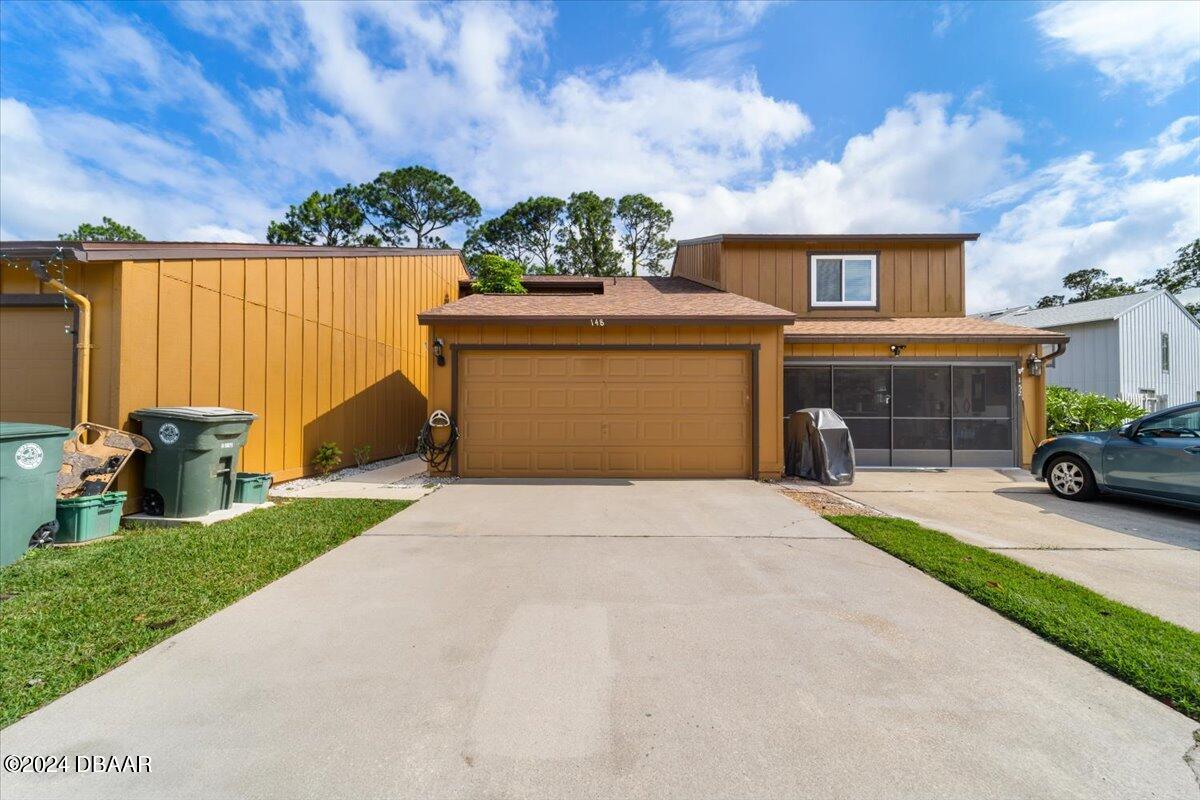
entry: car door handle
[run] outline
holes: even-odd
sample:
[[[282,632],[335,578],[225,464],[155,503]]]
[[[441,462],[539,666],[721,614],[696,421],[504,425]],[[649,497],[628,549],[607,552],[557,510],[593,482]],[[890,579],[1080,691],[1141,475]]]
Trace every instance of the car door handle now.
[[[1191,446],[1193,447],[1188,447],[1184,449],[1185,452],[1196,455],[1200,455],[1200,446]]]

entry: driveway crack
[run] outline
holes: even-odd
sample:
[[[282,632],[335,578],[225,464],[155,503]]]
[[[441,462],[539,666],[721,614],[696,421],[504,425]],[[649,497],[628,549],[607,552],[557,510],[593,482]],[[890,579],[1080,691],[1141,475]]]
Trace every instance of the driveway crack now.
[[[1192,734],[1194,744],[1187,750],[1183,756],[1183,760],[1191,770],[1199,786],[1200,784],[1200,729],[1195,729]]]

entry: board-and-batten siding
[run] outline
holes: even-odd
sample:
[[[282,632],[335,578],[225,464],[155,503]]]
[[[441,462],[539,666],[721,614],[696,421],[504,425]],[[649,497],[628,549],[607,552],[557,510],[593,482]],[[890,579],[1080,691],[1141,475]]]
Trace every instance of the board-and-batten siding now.
[[[1140,404],[1142,389],[1149,389],[1166,398],[1166,406],[1197,401],[1200,390],[1200,324],[1164,294],[1159,294],[1132,308],[1119,318],[1120,344],[1121,396]],[[1161,368],[1160,342],[1162,333],[1167,333],[1170,341],[1170,371],[1164,372]],[[1076,346],[1073,338],[1070,347]]]
[[[415,315],[457,296],[457,280],[464,275],[458,255],[371,256],[367,257],[135,261],[122,263],[120,421],[131,411],[144,406],[216,405],[245,409],[258,415],[242,454],[242,469],[273,473],[277,481],[310,474],[312,454],[321,442],[336,442],[350,462],[354,448],[369,444],[371,460],[411,452],[425,412],[427,346]]]
[[[680,245],[675,263],[674,274],[768,303],[811,318],[930,317],[961,317],[965,311],[963,245],[959,242],[915,242],[868,241],[831,243],[824,242],[748,243],[724,241]],[[809,254],[818,252],[878,253],[878,309],[809,309]]]
[[[682,246],[678,248],[674,266],[674,274],[717,288],[721,288],[721,242],[711,241]]]
[[[179,405],[219,405],[248,410],[258,415],[242,453],[241,470],[273,473],[277,481],[309,474],[313,452],[321,442],[336,441],[349,464],[354,447],[370,444],[372,460],[412,451],[426,408],[428,346],[416,314],[458,296],[458,280],[467,277],[458,254],[385,256],[92,262],[66,265],[66,282],[89,297],[94,307],[90,421],[137,431],[128,414],[136,408]],[[6,265],[0,275],[0,292],[23,294],[45,293],[44,287],[28,270]],[[125,470],[118,485],[137,500],[139,470]]]
[[[1070,342],[1065,353],[1054,360],[1046,371],[1048,384],[1114,397],[1121,394],[1119,363],[1118,324],[1115,319],[1095,322],[1058,327],[1054,329],[1070,336]]]

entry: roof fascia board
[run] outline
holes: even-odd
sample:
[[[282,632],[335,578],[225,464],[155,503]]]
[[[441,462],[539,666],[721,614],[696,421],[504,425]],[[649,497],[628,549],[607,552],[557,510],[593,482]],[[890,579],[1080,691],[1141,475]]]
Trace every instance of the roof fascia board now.
[[[785,342],[824,343],[889,343],[934,342],[952,343],[956,342],[1021,344],[1028,343],[1053,343],[1069,341],[1070,337],[1066,334],[1050,335],[1024,335],[1000,336],[981,334],[909,334],[899,335],[877,334],[828,335],[818,334],[785,334]]]
[[[795,321],[795,315],[780,316],[690,316],[680,315],[658,316],[629,316],[598,313],[591,315],[565,315],[524,317],[512,315],[419,314],[418,321],[424,325],[444,323],[465,324],[554,325],[568,323],[590,324],[594,319],[603,318],[608,324],[639,324],[736,325],[786,325]]]

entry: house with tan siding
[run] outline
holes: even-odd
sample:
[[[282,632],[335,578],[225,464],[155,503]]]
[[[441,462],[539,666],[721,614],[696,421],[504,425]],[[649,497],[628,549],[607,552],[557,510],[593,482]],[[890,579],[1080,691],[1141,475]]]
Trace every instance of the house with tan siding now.
[[[420,313],[438,357],[429,361],[429,409],[447,411],[462,433],[448,472],[476,477],[779,477],[783,469],[784,424],[794,410],[830,406],[847,420],[862,466],[1024,466],[1045,432],[1045,364],[1064,352],[1067,335],[965,317],[965,244],[977,234],[865,235],[753,235],[714,236],[679,242],[670,278],[526,277],[524,295],[472,295],[465,285],[460,300]]]
[[[372,460],[413,452],[427,408],[428,348],[416,315],[457,298],[460,281],[468,275],[460,252],[441,249],[319,247],[284,245],[143,242],[0,242],[5,261],[0,279],[0,419],[71,426],[82,419],[137,432],[129,412],[152,406],[226,406],[256,413],[241,459],[242,470],[272,473],[277,482],[311,474],[313,453],[321,442],[336,441],[344,452],[370,444]],[[80,340],[79,305],[46,284],[29,267],[37,260],[87,301],[91,319],[89,342]],[[140,476],[136,468],[121,473],[119,488],[130,490],[130,508],[136,507]],[[86,382],[79,373],[78,348],[87,348],[91,360]]]

